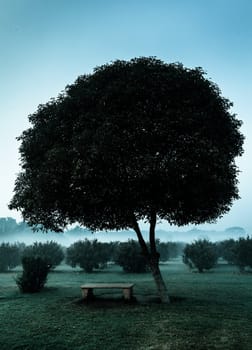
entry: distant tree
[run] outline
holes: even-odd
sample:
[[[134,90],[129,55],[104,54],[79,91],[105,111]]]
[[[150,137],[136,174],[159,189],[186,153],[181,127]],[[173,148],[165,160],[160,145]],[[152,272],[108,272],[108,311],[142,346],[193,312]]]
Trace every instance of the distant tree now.
[[[118,248],[121,242],[119,241],[112,241],[108,243],[108,249],[107,247],[109,254],[109,261],[115,262],[117,255]]]
[[[252,237],[247,236],[246,238],[242,237],[236,240],[232,239],[225,240],[219,243],[219,255],[229,263],[229,264],[236,265],[242,273],[244,271],[246,267],[248,267],[252,268]]]
[[[2,243],[0,246],[0,272],[4,272],[14,268],[19,265],[21,261],[20,252],[20,248],[18,244]]]
[[[79,241],[72,244],[67,250],[66,261],[70,266],[74,267],[79,266],[83,269],[88,273],[91,273],[95,268],[99,268],[100,265],[104,265],[109,259],[108,252],[103,246],[103,243],[97,241],[96,239],[92,241],[86,239],[83,241]]]
[[[174,259],[178,257],[183,255],[183,251],[185,246],[185,243],[181,242],[160,242],[158,239],[156,242],[157,250],[160,255],[160,261],[166,261],[170,259]]]
[[[183,255],[184,249],[186,245],[186,243],[184,242],[175,242],[176,246],[176,248],[175,253],[173,249],[174,248],[169,248],[170,253],[170,257],[173,258],[182,257]]]
[[[185,243],[181,242],[167,242],[166,245],[167,243],[168,254],[170,259],[173,259],[183,255],[183,250],[185,246]]]
[[[244,271],[245,268],[248,267],[252,268],[252,237],[247,236],[246,238],[241,237],[237,240],[235,250],[235,258],[234,260],[236,265],[239,267],[240,271]]]
[[[119,244],[115,259],[115,263],[116,263],[121,266],[125,272],[132,273],[137,273],[146,272],[148,268],[147,262],[143,254],[140,246],[138,242],[134,240],[128,240],[128,242],[123,242]]]
[[[157,252],[158,252],[160,256],[159,255],[159,260],[163,262],[164,262],[170,259],[169,244],[166,242],[161,242],[160,240],[156,240],[156,242]]]
[[[46,261],[49,267],[49,269],[53,269],[57,266],[63,261],[64,257],[64,255],[62,247],[56,242],[50,241],[45,242],[47,243],[36,242],[32,245],[26,247],[23,252],[23,256],[30,257],[39,257],[44,261]]]
[[[235,235],[240,237],[245,235],[246,233],[245,229],[241,227],[237,226],[232,226],[234,227],[230,227],[225,230],[225,232],[229,235]]]
[[[105,242],[107,243],[102,243],[101,242],[99,251],[102,258],[102,260],[99,264],[99,268],[101,269],[107,267],[107,263],[110,261],[113,261],[114,256],[115,244],[114,242]]]
[[[47,280],[47,276],[49,271],[49,267],[47,262],[39,257],[29,256],[28,258],[27,256],[22,258],[22,262],[23,270],[22,275],[17,278],[16,282],[19,288],[22,293],[32,293],[39,292],[44,286]]]
[[[92,230],[110,230],[133,229],[136,233],[144,255],[152,272],[162,302],[169,302],[168,292],[159,269],[159,255],[156,248],[155,230],[157,219],[166,220],[171,224],[181,225],[211,222],[228,211],[234,200],[238,198],[236,157],[242,154],[243,137],[239,130],[241,123],[230,111],[232,103],[223,97],[217,85],[205,78],[205,73],[201,68],[187,69],[181,63],[167,64],[153,57],[143,57],[125,61],[118,60],[95,69],[93,74],[81,76],[61,94],[44,105],[40,105],[35,113],[28,118],[32,126],[19,137],[22,169],[15,183],[15,193],[9,208],[20,210],[25,220],[36,228],[42,224],[44,229],[58,231],[75,222]],[[143,237],[138,220],[149,222],[149,248]]]
[[[215,244],[205,239],[201,240],[201,239],[185,246],[183,258],[183,262],[189,266],[191,268],[197,268],[199,272],[203,272],[204,270],[208,270],[212,268],[216,265],[218,258],[218,257]]]
[[[23,253],[26,247],[26,244],[21,242],[17,242],[13,244],[18,247],[19,251],[20,258],[19,262],[21,265],[21,261],[23,254]]]
[[[217,245],[218,251],[218,255],[228,262],[228,264],[236,264],[237,248],[237,241],[236,241],[233,239],[229,239],[219,242]]]

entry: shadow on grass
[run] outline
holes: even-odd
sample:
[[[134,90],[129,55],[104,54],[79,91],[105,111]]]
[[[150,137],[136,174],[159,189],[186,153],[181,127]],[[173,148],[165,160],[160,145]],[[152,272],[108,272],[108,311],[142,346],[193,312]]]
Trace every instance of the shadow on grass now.
[[[188,300],[184,297],[174,296],[170,296],[170,302],[171,304],[185,302],[183,301]],[[162,304],[161,301],[162,300],[158,297],[150,297],[148,298],[147,299],[147,303]]]
[[[80,298],[73,301],[73,304],[81,307],[83,306],[87,306],[93,308],[98,308],[102,307],[109,308],[114,308],[124,306],[131,306],[152,305],[161,304],[161,302],[160,298],[156,297],[148,297],[144,298],[144,301],[142,298],[138,299],[135,297],[133,297],[129,300],[127,300],[122,297],[110,297],[94,296],[91,298],[86,299]],[[171,304],[184,302],[187,299],[185,298],[175,296],[171,296],[170,298]]]

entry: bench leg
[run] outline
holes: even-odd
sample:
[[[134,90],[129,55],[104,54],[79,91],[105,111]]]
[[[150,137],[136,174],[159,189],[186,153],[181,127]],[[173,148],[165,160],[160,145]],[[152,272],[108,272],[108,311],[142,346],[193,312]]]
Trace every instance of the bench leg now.
[[[93,289],[91,288],[83,288],[82,290],[82,294],[84,299],[92,298],[93,296]]]
[[[125,299],[127,300],[131,300],[132,298],[132,288],[123,288],[123,294]]]

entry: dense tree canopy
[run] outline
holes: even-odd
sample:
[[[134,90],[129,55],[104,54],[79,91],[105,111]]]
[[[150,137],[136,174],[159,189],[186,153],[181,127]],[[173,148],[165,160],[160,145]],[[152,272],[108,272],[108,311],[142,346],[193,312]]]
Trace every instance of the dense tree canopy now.
[[[20,149],[23,170],[18,177],[15,189],[16,193],[11,203],[12,208],[20,209],[25,219],[32,224],[42,223],[47,229],[60,229],[70,222],[78,222],[94,229],[110,229],[130,227],[133,213],[139,220],[150,216],[150,211],[154,210],[160,218],[179,225],[211,221],[228,210],[233,200],[237,198],[236,175],[237,171],[233,158],[242,153],[242,137],[238,130],[241,123],[229,112],[230,102],[222,97],[218,87],[204,77],[204,73],[200,68],[188,69],[179,64],[166,64],[153,58],[139,58],[129,62],[119,61],[96,68],[94,74],[81,76],[58,97],[43,105],[29,118],[32,127],[24,132],[19,138],[22,142]]]
[[[19,137],[22,171],[16,180],[15,191],[10,207],[20,210],[25,220],[33,225],[42,224],[45,229],[61,230],[69,223],[77,222],[94,230],[132,228],[136,231],[145,255],[149,255],[147,247],[142,238],[137,222],[141,219],[150,221],[150,230],[151,256],[157,255],[154,238],[156,218],[165,219],[171,224],[184,225],[190,223],[198,224],[212,221],[228,211],[234,199],[238,199],[237,178],[237,168],[234,162],[235,157],[242,154],[243,137],[239,131],[241,123],[230,111],[231,103],[221,95],[219,88],[206,78],[202,68],[188,69],[179,63],[167,64],[157,59],[144,57],[125,61],[118,61],[96,68],[92,74],[80,76],[74,84],[67,86],[65,90],[59,97],[39,106],[36,112],[28,118],[32,126]]]

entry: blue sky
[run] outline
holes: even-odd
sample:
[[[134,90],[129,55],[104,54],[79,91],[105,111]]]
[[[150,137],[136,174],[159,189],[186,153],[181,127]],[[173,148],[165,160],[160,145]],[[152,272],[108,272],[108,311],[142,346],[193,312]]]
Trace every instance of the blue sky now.
[[[11,197],[16,175],[19,170],[18,142],[14,138],[29,126],[27,116],[36,110],[38,104],[47,102],[50,98],[54,97],[81,74],[91,72],[94,67],[117,59],[128,59],[141,56],[155,56],[167,62],[181,62],[188,67],[202,66],[207,72],[207,76],[218,84],[224,96],[234,102],[233,110],[244,123],[242,129],[246,137],[244,156],[237,161],[241,171],[239,184],[241,200],[235,202],[229,214],[213,225],[206,225],[205,228],[221,229],[231,226],[242,226],[252,233],[251,209],[252,205],[252,140],[251,98],[252,90],[252,1],[245,0],[96,0],[0,0],[0,115],[1,119],[0,156],[1,165],[0,182],[0,216],[12,216],[21,221],[19,213],[8,210],[7,205]],[[168,227],[163,223],[162,228]]]

